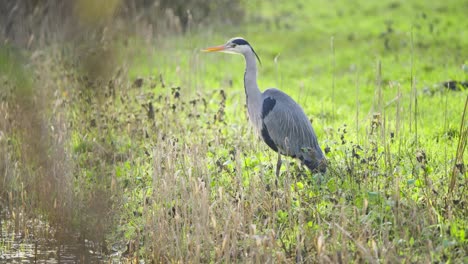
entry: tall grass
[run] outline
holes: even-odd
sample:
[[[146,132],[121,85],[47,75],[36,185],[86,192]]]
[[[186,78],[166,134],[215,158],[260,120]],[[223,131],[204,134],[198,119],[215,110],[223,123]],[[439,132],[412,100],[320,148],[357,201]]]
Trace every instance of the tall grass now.
[[[218,40],[223,41],[240,29],[224,26],[228,33],[204,32],[191,28],[184,36],[170,26],[178,23],[175,14],[163,19],[171,29],[162,36],[147,20],[134,23],[136,33],[111,24],[127,21],[111,18],[106,22],[90,22],[98,30],[84,29],[90,39],[37,47],[27,52],[1,49],[3,84],[0,101],[0,205],[12,213],[6,214],[23,230],[34,233],[25,220],[44,217],[56,230],[69,229],[80,241],[95,240],[97,250],[127,262],[315,262],[336,263],[359,262],[463,262],[466,255],[466,173],[464,155],[466,147],[466,107],[460,99],[467,91],[451,92],[423,88],[421,82],[433,84],[443,67],[423,56],[427,52],[441,52],[439,45],[426,52],[416,29],[414,34],[406,33],[404,26],[388,23],[362,13],[374,11],[380,14],[395,9],[410,15],[403,4],[389,3],[384,7],[362,1],[362,12],[351,7],[335,14],[333,3],[324,3],[322,10],[303,2],[301,7],[273,2],[261,3],[259,13],[245,13],[251,20],[241,25],[263,58],[259,83],[264,87],[272,80],[301,103],[312,120],[330,164],[326,175],[312,175],[288,158],[277,180],[274,173],[276,157],[251,131],[245,113],[241,58],[200,56],[199,48]],[[351,10],[362,20],[355,32],[344,40],[344,24],[356,20]],[[328,35],[313,39],[309,31],[328,29],[330,23],[336,26],[331,43]],[[307,22],[307,10],[317,17],[326,12],[313,29]],[[446,40],[448,36],[435,36],[431,44]],[[451,67],[451,74],[464,77]],[[275,26],[269,33],[263,27]],[[377,56],[364,56],[373,50]],[[385,33],[377,34],[384,25]],[[449,57],[450,64],[458,59]]]

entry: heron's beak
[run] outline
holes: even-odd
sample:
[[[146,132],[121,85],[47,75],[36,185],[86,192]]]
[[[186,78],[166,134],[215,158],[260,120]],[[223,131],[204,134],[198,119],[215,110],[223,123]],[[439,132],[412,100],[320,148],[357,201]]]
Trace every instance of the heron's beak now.
[[[221,45],[219,46],[209,47],[202,50],[202,51],[207,52],[213,52],[222,51],[226,49],[226,46],[225,45]]]

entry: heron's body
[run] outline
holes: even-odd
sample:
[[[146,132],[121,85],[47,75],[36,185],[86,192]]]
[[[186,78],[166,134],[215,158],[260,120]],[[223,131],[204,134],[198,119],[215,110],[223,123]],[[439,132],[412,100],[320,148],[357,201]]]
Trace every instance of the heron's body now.
[[[277,89],[273,88],[267,89],[262,93],[257,84],[257,77],[256,54],[248,42],[241,38],[235,38],[230,40],[225,45],[206,49],[209,51],[221,51],[237,53],[243,54],[246,62],[246,69],[244,77],[244,85],[246,96],[249,119],[257,133],[270,148],[282,155],[297,158],[313,172],[325,172],[326,168],[326,161],[322,151],[318,143],[315,133],[309,120],[300,106],[289,96],[285,93]],[[279,155],[277,173],[281,164]]]

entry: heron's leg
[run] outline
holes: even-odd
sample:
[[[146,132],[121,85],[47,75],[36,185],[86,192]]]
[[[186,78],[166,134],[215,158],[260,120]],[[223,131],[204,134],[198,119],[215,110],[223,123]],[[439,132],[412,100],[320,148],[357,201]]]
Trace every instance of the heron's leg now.
[[[276,169],[276,177],[275,182],[277,188],[278,186],[278,180],[280,173],[281,166],[282,164],[281,155],[282,154],[278,153],[278,157]]]

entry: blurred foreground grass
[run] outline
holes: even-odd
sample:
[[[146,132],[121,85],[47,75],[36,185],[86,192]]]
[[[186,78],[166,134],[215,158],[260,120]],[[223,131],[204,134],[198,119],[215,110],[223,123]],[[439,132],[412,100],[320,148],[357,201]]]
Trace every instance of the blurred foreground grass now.
[[[0,204],[29,217],[44,215],[54,224],[80,233],[81,237],[99,242],[101,250],[118,257],[121,261],[145,260],[149,262],[370,262],[465,262],[467,253],[467,198],[466,155],[456,151],[460,141],[466,147],[467,127],[460,127],[467,92],[447,90],[440,84],[449,80],[466,81],[468,34],[465,13],[467,1],[447,1],[439,3],[388,1],[376,3],[369,1],[330,1],[308,2],[253,1],[242,3],[246,20],[187,28],[185,33],[164,34],[141,25],[134,31],[109,24],[89,33],[89,41],[53,44],[30,50],[2,48],[0,55],[3,83],[0,105],[0,166]],[[254,136],[248,125],[242,79],[244,63],[241,57],[199,53],[202,47],[223,43],[234,35],[242,35],[253,45],[263,62],[259,70],[259,84],[263,89],[273,86],[286,91],[301,104],[312,120],[322,146],[327,149],[330,169],[325,175],[311,175],[289,159],[276,187],[274,183],[275,154]],[[164,23],[174,25],[173,17]],[[34,95],[25,96],[23,90]]]

